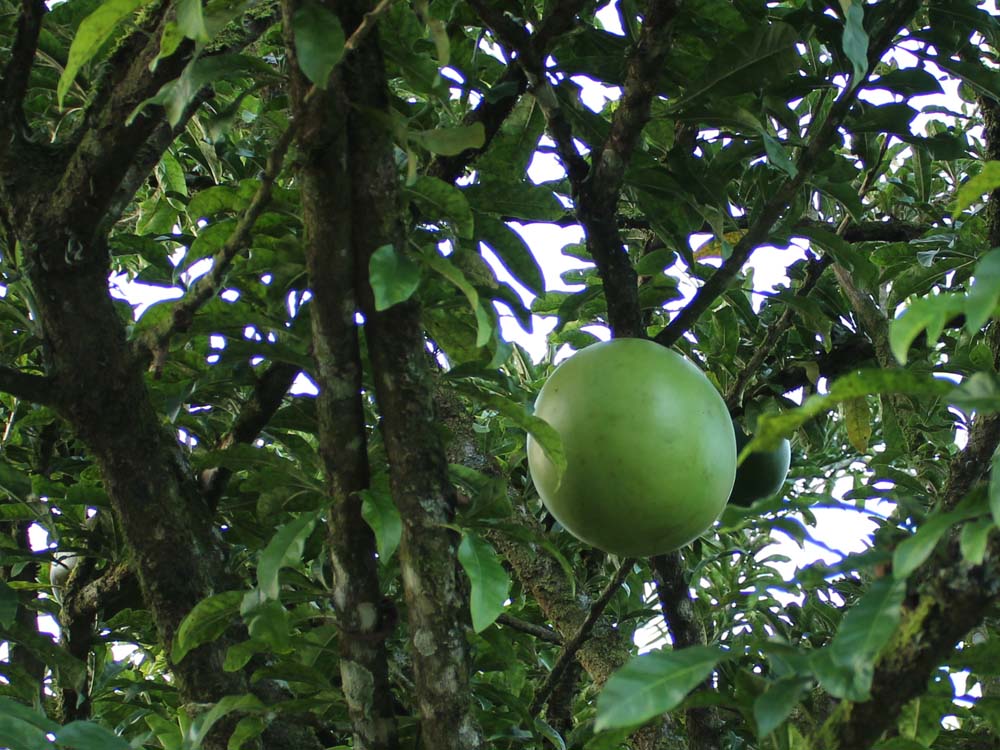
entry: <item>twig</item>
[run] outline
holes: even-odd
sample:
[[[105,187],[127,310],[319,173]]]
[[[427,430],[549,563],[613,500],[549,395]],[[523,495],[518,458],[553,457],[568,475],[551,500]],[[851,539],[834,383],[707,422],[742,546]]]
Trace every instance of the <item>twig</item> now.
[[[255,384],[253,395],[242,407],[231,429],[220,442],[215,450],[224,450],[236,444],[248,444],[254,441],[281,406],[287,393],[300,370],[297,366],[282,362],[275,362],[260,378]],[[215,467],[203,470],[200,477],[203,495],[210,506],[215,507],[224,490],[226,484],[232,474],[232,470],[226,467]]]
[[[757,374],[766,357],[773,352],[778,341],[790,327],[796,313],[795,308],[787,307],[776,324],[770,327],[764,341],[756,350],[747,366],[741,369],[736,381],[726,395],[726,403],[731,412],[740,406],[744,390],[748,384]],[[832,256],[827,254],[810,262],[805,279],[796,293],[796,297],[806,297],[811,293],[825,269],[834,262]],[[877,160],[866,173],[858,192],[859,198],[863,199],[871,189],[888,148],[889,138],[884,138]],[[853,223],[851,216],[846,214],[835,231],[837,236],[844,237]]]
[[[629,558],[623,562],[605,589],[589,610],[586,618],[572,638],[566,643],[546,679],[536,692],[529,709],[529,715],[534,716],[538,715],[551,693],[558,684],[563,674],[583,643],[589,636],[591,630],[632,569],[636,560]]]
[[[533,636],[541,640],[558,645],[562,645],[563,641],[562,637],[556,632],[550,628],[532,623],[515,617],[509,614],[503,613],[498,617],[497,622],[510,628]]]
[[[198,309],[213,297],[221,285],[234,258],[246,245],[256,222],[269,203],[274,183],[283,165],[285,156],[297,131],[299,120],[293,120],[281,135],[268,158],[261,183],[228,239],[214,256],[211,270],[197,281],[187,296],[174,305],[171,318],[161,326],[150,331],[142,340],[142,346],[158,355],[168,348],[170,340],[175,333],[185,331],[189,328]]]
[[[823,121],[815,130],[806,147],[800,154],[796,162],[795,176],[789,176],[762,209],[759,216],[736,245],[732,254],[720,267],[666,328],[657,335],[655,341],[669,347],[685,334],[724,291],[739,272],[754,250],[767,239],[774,225],[784,212],[796,193],[813,171],[860,92],[862,82],[852,80],[833,104]],[[900,29],[912,16],[922,3],[918,0],[907,0],[896,4],[880,30],[873,38],[869,50],[869,71],[873,69]]]

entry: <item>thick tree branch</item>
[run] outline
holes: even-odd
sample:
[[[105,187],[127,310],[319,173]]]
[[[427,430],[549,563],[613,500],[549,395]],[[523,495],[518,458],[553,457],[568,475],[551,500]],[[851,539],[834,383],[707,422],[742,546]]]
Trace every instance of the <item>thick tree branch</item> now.
[[[17,398],[34,403],[58,407],[59,395],[54,382],[48,377],[26,373],[14,368],[0,365],[0,391],[7,393]]]
[[[43,19],[48,7],[43,0],[21,0],[21,8],[17,22],[17,29],[9,60],[0,79],[0,140],[9,141],[11,136],[20,137],[28,135],[22,105],[27,90]]]
[[[593,154],[590,175],[577,185],[577,215],[585,230],[588,250],[596,262],[605,290],[610,326],[615,336],[643,337],[644,329],[639,303],[637,277],[624,246],[617,224],[617,210],[624,174],[643,129],[649,120],[652,98],[672,40],[671,27],[678,10],[676,0],[652,0],[646,9],[641,33],[634,49],[629,56],[622,97],[612,119],[611,130],[604,144]]]
[[[414,300],[377,311],[368,277],[369,262],[376,249],[388,245],[404,250],[400,183],[391,133],[379,124],[373,125],[370,113],[390,110],[384,61],[374,34],[345,59],[340,94],[347,98],[340,111],[346,114],[346,143],[338,154],[346,168],[343,200],[349,201],[349,227],[355,295],[365,318],[365,337],[370,357],[393,498],[403,523],[399,554],[414,669],[415,702],[420,712],[421,744],[441,750],[477,750],[484,741],[471,709],[467,636],[468,610],[457,560],[458,536],[448,528],[454,519],[457,497],[449,478],[446,458],[434,410],[432,376],[418,308]],[[336,3],[342,26],[352,26],[345,13],[364,3]],[[329,187],[317,186],[312,192],[322,194]],[[343,310],[353,316],[355,309]]]
[[[758,246],[766,241],[773,227],[787,208],[795,194],[811,175],[856,100],[863,81],[851,81],[852,85],[842,91],[823,120],[814,130],[807,145],[799,155],[795,164],[795,174],[787,178],[762,208],[759,215],[733,249],[733,253],[720,267],[666,328],[656,336],[656,341],[667,346],[672,345],[683,336],[726,289]],[[895,4],[878,32],[872,36],[869,47],[869,70],[874,69],[875,65],[889,48],[898,32],[916,12],[922,3],[918,0],[904,0]]]
[[[350,127],[353,103],[348,97],[360,95],[352,78],[368,75],[359,71],[353,52],[333,74],[328,91],[312,88],[300,68],[291,29],[297,1],[284,2],[287,54],[294,70],[290,84],[294,118],[303,123],[298,140],[297,178],[301,183],[305,259],[313,298],[309,301],[316,380],[319,388],[317,403],[319,453],[322,458],[330,505],[328,522],[333,596],[339,629],[340,677],[357,748],[365,750],[396,750],[398,739],[385,642],[395,623],[395,610],[386,605],[380,585],[374,534],[362,516],[362,493],[370,487],[367,432],[363,399],[363,368],[356,315],[359,305],[355,285],[363,273],[354,245],[355,207],[352,193],[357,175],[350,167],[357,127]],[[357,19],[358,6],[348,10],[330,5],[346,27],[358,24],[350,39],[361,40],[388,4],[385,0],[375,9]],[[373,58],[370,44],[361,54],[369,64]]]

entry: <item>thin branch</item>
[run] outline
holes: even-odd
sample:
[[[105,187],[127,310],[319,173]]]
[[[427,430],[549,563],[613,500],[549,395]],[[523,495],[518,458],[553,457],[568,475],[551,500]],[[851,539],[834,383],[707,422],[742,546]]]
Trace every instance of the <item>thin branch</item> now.
[[[231,429],[222,439],[216,449],[223,450],[237,444],[248,444],[254,441],[281,406],[288,391],[300,371],[299,367],[283,362],[275,362],[255,383],[253,395],[242,407]],[[200,478],[203,494],[210,506],[214,507],[218,502],[232,473],[228,467],[216,467],[203,470]]]
[[[58,406],[58,395],[55,391],[54,381],[47,377],[26,373],[14,368],[0,365],[0,391],[7,393],[20,399],[34,403],[52,406]]]
[[[141,342],[141,346],[159,356],[169,347],[170,340],[174,334],[188,330],[192,323],[196,312],[218,293],[233,260],[247,245],[256,221],[265,210],[270,200],[274,183],[281,171],[286,153],[295,136],[300,121],[294,120],[282,133],[270,154],[260,184],[247,207],[241,215],[232,233],[214,257],[211,270],[197,281],[184,298],[174,305],[171,317],[164,324],[150,331]]]
[[[539,625],[520,619],[508,614],[504,613],[497,618],[497,622],[512,629],[531,635],[541,640],[558,645],[563,645],[563,639],[557,632],[550,628],[545,626]]]
[[[650,118],[651,105],[657,83],[672,42],[672,23],[678,11],[676,0],[654,0],[647,5],[639,39],[628,59],[622,98],[614,113],[608,138],[594,154],[589,176],[574,187],[578,193],[577,213],[586,233],[587,246],[598,267],[607,300],[609,324],[615,336],[641,337],[645,333],[639,302],[637,276],[623,244],[616,217],[624,175],[642,131]]]
[[[861,90],[863,81],[852,80],[831,107],[821,124],[816,128],[805,149],[800,153],[795,165],[795,174],[787,178],[761,210],[760,214],[734,248],[732,255],[728,258],[666,328],[656,336],[656,341],[670,347],[685,334],[725,290],[739,272],[754,250],[767,239],[774,225],[780,218],[797,192],[816,168]],[[920,0],[905,0],[895,5],[877,34],[873,36],[869,48],[869,70],[871,70],[889,47],[901,27],[914,15],[921,4]]]
[[[600,596],[591,607],[586,618],[572,638],[566,643],[546,679],[536,692],[529,709],[529,714],[534,716],[539,713],[552,692],[559,683],[568,666],[576,657],[576,653],[589,636],[591,630],[634,566],[635,560],[630,558],[622,562],[619,568]]]
[[[0,132],[6,133],[11,129],[20,129],[26,131],[22,104],[28,88],[30,74],[36,51],[43,18],[48,9],[44,0],[21,0],[21,11],[18,17],[16,34],[8,63],[0,79],[2,86],[0,90]]]

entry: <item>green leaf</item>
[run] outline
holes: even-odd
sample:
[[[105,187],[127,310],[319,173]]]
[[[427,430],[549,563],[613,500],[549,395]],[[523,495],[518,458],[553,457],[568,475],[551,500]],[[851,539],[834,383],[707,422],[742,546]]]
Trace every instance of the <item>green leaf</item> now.
[[[779,414],[763,414],[759,419],[754,439],[743,449],[740,456],[761,450],[773,450],[778,447],[782,439],[789,437],[800,427],[817,415],[824,413],[851,399],[869,395],[894,394],[940,398],[948,398],[956,392],[954,384],[946,380],[904,370],[869,369],[856,372],[842,377],[833,383],[828,394],[810,396],[802,405]]]
[[[674,109],[702,96],[726,96],[744,91],[751,87],[758,88],[762,79],[783,75],[797,60],[795,45],[799,40],[799,33],[791,26],[782,22],[763,26],[733,39],[731,43],[722,47],[705,67],[707,74],[689,87],[682,101],[674,105]]]
[[[1000,448],[998,448],[992,458],[988,492],[990,511],[995,523],[1000,527]]]
[[[994,248],[981,257],[976,266],[974,273],[974,282],[968,294],[965,308],[966,320],[966,329],[970,334],[975,335],[986,321],[994,314],[1000,301],[1000,248]]]
[[[107,729],[91,721],[74,721],[55,731],[56,743],[74,748],[74,750],[132,750],[132,746],[126,740]]]
[[[530,439],[536,440],[557,471],[557,476],[561,479],[567,467],[567,461],[560,436],[554,428],[542,419],[527,412],[523,406],[503,396],[475,387],[460,387],[460,390],[470,397],[497,411],[529,434]]]
[[[436,248],[431,247],[420,256],[426,264],[460,289],[466,297],[477,321],[477,330],[476,347],[484,347],[489,341],[493,332],[493,323],[482,303],[476,290],[468,280],[462,270],[455,265],[447,258],[440,255]]]
[[[720,661],[727,655],[715,646],[697,646],[676,650],[658,650],[633,658],[610,677],[598,698],[595,728],[599,731],[637,726],[678,706],[688,693],[706,680]]]
[[[959,189],[956,195],[952,216],[953,219],[957,218],[963,211],[982,198],[983,195],[1000,187],[1000,161],[989,161],[984,164],[979,174],[965,182]]]
[[[472,207],[477,211],[521,220],[546,222],[555,221],[565,216],[567,212],[551,189],[543,185],[536,185],[523,181],[506,181],[491,180],[467,186],[462,192]]]
[[[339,20],[333,12],[315,0],[305,0],[294,13],[292,23],[296,55],[299,67],[308,80],[321,89],[326,89],[333,70],[343,55],[345,36]]]
[[[171,658],[174,663],[181,661],[189,651],[217,638],[236,620],[245,591],[228,591],[207,597],[198,603],[183,619],[178,629],[171,652]]]
[[[664,272],[666,268],[673,265],[677,259],[677,255],[674,251],[665,249],[660,249],[647,254],[641,257],[634,267],[638,275],[654,276]]]
[[[759,738],[763,738],[770,734],[784,722],[809,688],[811,681],[807,678],[799,676],[789,676],[770,683],[764,692],[760,694],[754,702],[753,710]]]
[[[42,731],[42,737],[46,733],[52,733],[59,730],[59,725],[43,714],[30,707],[6,697],[0,696],[0,744],[3,740],[3,719],[7,718]]]
[[[379,557],[384,562],[388,561],[397,548],[401,538],[403,525],[400,514],[392,499],[391,494],[375,490],[366,490],[361,492],[362,500],[362,516],[374,533]]]
[[[306,541],[311,533],[320,515],[319,510],[302,514],[297,518],[279,528],[261,554],[257,570],[258,584],[264,596],[270,599],[278,599],[280,594],[279,571],[284,567],[297,565],[301,563]]]
[[[454,225],[456,233],[462,239],[472,239],[474,232],[474,221],[469,203],[463,191],[437,178],[422,175],[404,189],[404,193],[417,205],[423,215],[424,221],[435,222],[447,221]]]
[[[375,299],[376,310],[382,311],[409,299],[418,288],[421,278],[419,265],[404,254],[400,253],[391,245],[384,245],[376,250],[371,256],[369,264],[369,279]]]
[[[892,636],[901,618],[902,605],[906,592],[906,580],[885,577],[874,581],[868,590],[845,615],[830,646],[831,655],[836,663],[846,666],[855,666],[867,662],[873,662]]]
[[[487,542],[471,532],[466,532],[458,549],[458,559],[469,578],[471,584],[470,599],[470,610],[474,632],[480,632],[492,624],[503,611],[508,595],[511,583],[510,578],[501,564],[493,547]]]
[[[262,713],[266,708],[259,698],[251,694],[227,696],[218,701],[210,710],[197,717],[192,723],[186,735],[184,744],[185,750],[197,750],[202,744],[212,728],[217,722],[228,714],[236,711]]]
[[[485,142],[485,129],[482,123],[477,122],[472,125],[443,128],[425,131],[408,131],[408,138],[432,153],[449,156],[460,154],[469,149],[481,148]]]
[[[228,741],[227,750],[240,750],[246,744],[262,734],[269,724],[262,718],[258,716],[247,716],[240,719],[235,728]]]
[[[863,80],[868,68],[868,57],[869,37],[864,28],[864,9],[861,0],[848,0],[842,43],[844,52],[853,65],[852,87],[856,86]]]
[[[985,557],[989,534],[997,526],[992,516],[972,521],[963,526],[960,536],[960,548],[963,559],[971,565],[981,565]]]
[[[490,247],[515,279],[537,295],[544,294],[545,289],[543,273],[534,254],[518,233],[504,222],[485,214],[477,213],[475,219],[476,239]]]
[[[935,296],[925,297],[913,301],[898,319],[891,321],[889,331],[889,343],[893,354],[900,363],[906,365],[909,348],[913,342],[922,332],[926,331],[928,346],[934,346],[949,320],[962,312],[965,306],[965,299],[955,294],[944,293]]]
[[[14,715],[5,712],[0,714],[0,746],[12,750],[51,750],[53,744],[47,739],[44,731]],[[0,709],[6,709],[9,704],[18,705],[6,698],[0,698]]]
[[[19,605],[17,593],[4,581],[0,578],[0,628],[8,628],[12,626],[15,621],[17,610]]]
[[[201,0],[178,0],[177,7],[177,26],[183,35],[200,43],[207,43],[210,39],[210,35],[205,23],[202,4]]]
[[[246,611],[248,599],[254,602],[256,590],[245,596],[241,609],[250,637],[257,643],[266,644],[274,653],[283,654],[291,651],[290,638],[291,627],[288,612],[280,602],[275,600],[258,601],[250,611]]]
[[[798,170],[794,162],[786,150],[783,144],[771,135],[764,133],[763,140],[768,159],[771,164],[785,173],[792,178],[796,177]]]
[[[896,579],[903,580],[918,568],[930,556],[938,542],[947,531],[955,524],[979,514],[978,510],[973,506],[943,513],[934,513],[923,522],[915,534],[901,542],[896,548],[893,555],[893,574]]]
[[[872,416],[866,397],[858,397],[846,401],[841,405],[844,422],[849,442],[858,452],[864,454],[867,450],[872,431]]]
[[[165,109],[171,126],[178,125],[188,105],[202,88],[218,81],[243,77],[251,79],[258,86],[278,78],[278,73],[265,61],[248,55],[228,54],[219,54],[199,57],[192,61],[177,79],[164,84],[154,96],[140,103],[129,117],[130,122],[149,104],[162,105]]]
[[[80,24],[71,44],[67,61],[59,80],[57,87],[58,105],[62,108],[64,98],[81,68],[95,56],[117,27],[124,19],[138,8],[145,4],[149,0],[105,0]]]
[[[218,185],[200,191],[193,196],[189,202],[186,211],[189,217],[195,221],[205,218],[211,218],[222,212],[237,212],[246,208],[250,201],[242,195],[237,188],[227,185]]]

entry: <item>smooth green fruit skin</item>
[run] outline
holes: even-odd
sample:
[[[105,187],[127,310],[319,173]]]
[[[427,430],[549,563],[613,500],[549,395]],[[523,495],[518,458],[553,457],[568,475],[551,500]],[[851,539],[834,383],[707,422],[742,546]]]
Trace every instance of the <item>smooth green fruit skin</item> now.
[[[782,488],[790,466],[791,456],[790,442],[784,438],[777,450],[752,452],[737,469],[735,482],[729,502],[737,506],[748,507],[759,499],[773,496]],[[738,455],[752,439],[742,429],[738,423],[733,422]]]
[[[722,398],[700,369],[682,356],[656,343],[638,339],[618,339],[586,347],[557,367],[539,393],[534,414],[550,423],[561,436],[568,466],[560,484],[556,470],[537,442],[529,436],[527,447],[530,474],[545,506],[565,529],[584,542],[620,556],[646,557],[682,548],[710,528],[725,507],[734,482],[736,449],[731,419]]]

